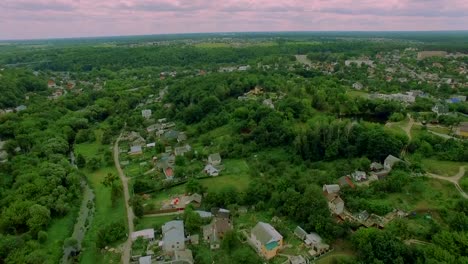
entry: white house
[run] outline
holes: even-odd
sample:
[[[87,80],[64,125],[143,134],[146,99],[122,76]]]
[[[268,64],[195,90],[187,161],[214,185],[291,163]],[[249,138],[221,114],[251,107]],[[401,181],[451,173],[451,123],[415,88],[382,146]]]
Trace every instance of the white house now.
[[[146,119],[147,119],[151,118],[152,112],[150,109],[144,109],[146,110],[142,110],[142,116]]]

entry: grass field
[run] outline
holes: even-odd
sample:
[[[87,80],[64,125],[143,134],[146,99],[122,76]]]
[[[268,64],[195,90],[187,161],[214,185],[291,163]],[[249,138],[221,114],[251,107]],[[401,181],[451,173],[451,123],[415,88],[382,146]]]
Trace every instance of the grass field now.
[[[165,215],[167,216],[148,217],[144,217],[138,220],[138,222],[135,227],[135,230],[141,230],[143,229],[161,227],[164,223],[177,219],[177,217],[181,217],[182,216],[174,215]]]
[[[63,247],[63,241],[67,238],[71,236],[76,216],[76,212],[71,212],[64,217],[59,219],[54,219],[47,230],[48,238],[44,245],[48,252],[52,255],[52,259],[58,262],[61,258],[63,254],[62,245]]]
[[[221,172],[220,176],[211,178],[206,178],[201,180],[201,183],[211,191],[219,191],[225,187],[230,186],[234,186],[239,191],[244,191],[248,187],[250,180],[249,172],[249,168],[247,164],[244,160],[224,160],[223,163],[225,167],[225,170]]]
[[[424,169],[428,172],[435,174],[437,174],[443,176],[448,176],[448,177],[456,175],[459,171],[460,166],[467,165],[461,162],[443,161],[432,159],[425,159],[423,160],[422,161],[422,165]]]
[[[83,244],[84,250],[81,256],[80,263],[110,263],[111,260],[118,259],[118,254],[110,253],[102,254],[95,244],[96,236],[99,229],[112,221],[125,221],[125,217],[126,215],[123,197],[118,198],[113,207],[111,200],[110,188],[105,187],[101,182],[108,173],[118,174],[114,167],[106,167],[93,172],[86,170],[84,171],[87,176],[88,181],[96,196],[95,205],[96,211],[90,227],[84,239]],[[102,156],[100,149],[103,148],[102,145],[95,143],[87,143],[76,145],[75,149],[76,153],[84,155],[86,159]]]

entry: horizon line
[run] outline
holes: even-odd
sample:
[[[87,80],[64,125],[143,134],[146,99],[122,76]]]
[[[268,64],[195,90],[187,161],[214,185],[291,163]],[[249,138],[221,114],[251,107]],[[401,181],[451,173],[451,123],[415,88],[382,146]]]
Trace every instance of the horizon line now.
[[[140,37],[163,36],[188,35],[194,35],[211,34],[215,35],[220,34],[240,34],[277,33],[345,33],[427,33],[434,32],[432,33],[440,32],[438,33],[459,32],[467,32],[468,34],[468,29],[457,29],[453,30],[301,30],[293,31],[295,30],[287,31],[231,31],[209,32],[190,32],[168,33],[142,34],[130,35],[111,35],[89,36],[63,37],[37,38],[23,39],[25,38],[11,39],[4,39],[0,38],[0,42],[15,42],[38,41],[70,40],[89,39],[117,38],[132,37]]]

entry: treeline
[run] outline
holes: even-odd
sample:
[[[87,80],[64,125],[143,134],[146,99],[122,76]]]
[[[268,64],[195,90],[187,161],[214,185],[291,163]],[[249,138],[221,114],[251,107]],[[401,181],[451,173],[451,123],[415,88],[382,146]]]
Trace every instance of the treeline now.
[[[7,69],[0,72],[0,108],[15,107],[25,102],[25,94],[32,92],[39,92],[47,90],[46,81],[44,78],[34,76],[33,73],[23,69]]]
[[[93,69],[108,69],[115,70],[134,67],[155,66],[189,66],[194,68],[206,66],[212,64],[240,64],[255,61],[259,58],[274,55],[278,56],[285,55],[304,54],[318,52],[348,53],[352,55],[357,55],[359,51],[366,50],[370,53],[374,53],[382,49],[378,43],[358,41],[351,42],[327,42],[319,44],[311,43],[280,42],[276,45],[268,46],[251,46],[239,48],[203,48],[180,44],[170,46],[136,47],[126,47],[110,48],[86,46],[82,47],[73,47],[28,51],[11,52],[0,57],[2,63],[10,64],[45,61],[34,66],[35,69],[61,71],[89,71]],[[393,44],[384,48],[402,48],[402,44]]]

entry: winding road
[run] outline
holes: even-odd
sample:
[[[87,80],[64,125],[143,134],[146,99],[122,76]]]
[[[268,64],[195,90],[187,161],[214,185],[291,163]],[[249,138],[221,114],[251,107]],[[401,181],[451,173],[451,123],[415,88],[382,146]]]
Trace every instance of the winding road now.
[[[129,203],[130,198],[128,186],[128,179],[125,175],[120,165],[119,158],[119,143],[121,139],[122,132],[117,139],[114,145],[113,154],[115,166],[117,170],[123,186],[125,203],[127,216],[128,228],[129,235],[126,241],[123,245],[122,252],[122,260],[121,258],[123,264],[129,264],[130,258],[131,248],[132,242],[130,234],[134,231],[134,222],[133,224],[134,215],[133,211]]]
[[[461,166],[459,169],[459,172],[455,175],[451,177],[448,177],[430,173],[425,174],[429,177],[442,180],[451,182],[452,183],[453,183],[462,196],[466,199],[468,199],[468,194],[465,192],[463,190],[460,186],[459,183],[460,179],[464,176],[465,172],[465,166]]]

